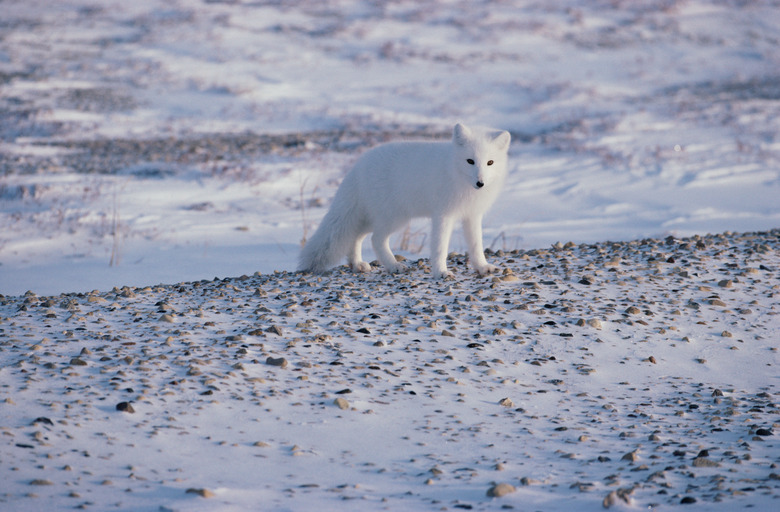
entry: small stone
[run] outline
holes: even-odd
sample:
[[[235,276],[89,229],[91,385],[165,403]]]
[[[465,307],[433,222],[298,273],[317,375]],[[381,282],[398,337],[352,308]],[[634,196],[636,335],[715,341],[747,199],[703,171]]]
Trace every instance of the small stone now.
[[[255,447],[259,447],[263,448],[271,446],[267,443],[262,441],[257,441],[251,446]]]
[[[516,492],[516,488],[512,485],[507,483],[500,483],[490,487],[486,493],[487,497],[492,497],[499,498],[512,493]]]
[[[774,432],[770,429],[765,428],[761,428],[756,431],[756,435],[761,436],[772,436]]]
[[[621,460],[625,460],[633,462],[639,459],[636,451],[632,451],[625,454],[621,457]]]
[[[207,489],[203,488],[188,488],[185,492],[188,494],[194,494],[204,498],[211,498],[215,496],[213,492]]]
[[[282,336],[283,334],[282,328],[276,325],[273,325],[267,329],[266,328],[266,332],[278,335],[278,336]]]
[[[341,410],[345,410],[350,408],[350,405],[348,401],[342,397],[340,397],[335,399],[333,403],[341,409]]]
[[[49,480],[45,479],[35,479],[31,481],[29,485],[36,486],[49,486],[54,485],[52,484],[54,483]]]
[[[87,362],[77,357],[70,359],[70,365],[73,366],[87,366]]]
[[[441,335],[441,336],[450,337],[455,337],[455,336],[451,331],[447,330],[442,330]]]
[[[733,287],[733,281],[728,279],[725,279],[718,282],[718,286],[724,288],[729,288]]]
[[[648,359],[649,362],[653,364],[657,364],[657,362],[654,356],[649,356]]]
[[[175,323],[175,317],[171,314],[166,313],[166,314],[161,315],[159,319],[160,322],[169,323]]]
[[[282,357],[278,358],[274,358],[269,356],[266,360],[266,364],[272,366],[276,366],[282,368],[286,368],[289,364],[287,360],[286,359]]]
[[[513,407],[514,404],[513,403],[511,399],[507,397],[508,398],[503,398],[497,403],[500,405],[506,407]]]
[[[731,332],[724,330],[721,334],[722,337],[730,338],[733,336]]]
[[[625,313],[631,315],[635,315],[640,313],[641,311],[640,309],[635,306],[630,306],[630,307],[626,309]]]
[[[726,303],[723,301],[719,299],[711,299],[707,302],[709,302],[709,304],[713,306],[726,307]]]
[[[610,492],[604,499],[602,503],[604,508],[608,508],[621,502],[631,505],[631,499],[630,495],[633,493],[633,488],[621,488]]]
[[[695,467],[720,467],[719,463],[705,457],[696,457],[691,464]]]
[[[688,496],[684,497],[683,497],[680,502],[682,504],[692,504],[696,503],[696,498]]]
[[[587,325],[593,328],[600,330],[604,327],[600,319],[596,318],[592,318],[592,319],[587,320]]]
[[[130,403],[125,401],[126,402],[121,402],[116,405],[116,410],[119,411],[129,413],[134,413],[135,411],[131,404]]]

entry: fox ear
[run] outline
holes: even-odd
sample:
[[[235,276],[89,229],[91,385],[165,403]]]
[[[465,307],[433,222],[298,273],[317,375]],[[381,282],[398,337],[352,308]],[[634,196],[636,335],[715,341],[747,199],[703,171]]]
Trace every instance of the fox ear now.
[[[461,146],[465,146],[471,136],[471,130],[467,127],[461,123],[457,123],[454,128],[453,133],[453,139],[455,143]]]
[[[502,131],[497,134],[493,139],[493,141],[499,149],[504,150],[502,149],[507,149],[509,145],[511,140],[511,134],[507,131]]]

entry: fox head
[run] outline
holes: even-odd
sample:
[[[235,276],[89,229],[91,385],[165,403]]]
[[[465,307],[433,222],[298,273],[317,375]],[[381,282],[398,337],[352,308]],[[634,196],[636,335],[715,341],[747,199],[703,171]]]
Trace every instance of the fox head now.
[[[458,122],[453,129],[453,142],[455,150],[455,165],[458,170],[469,179],[471,185],[476,189],[481,189],[488,186],[506,172],[507,154],[511,138],[509,132],[497,130],[470,128]]]

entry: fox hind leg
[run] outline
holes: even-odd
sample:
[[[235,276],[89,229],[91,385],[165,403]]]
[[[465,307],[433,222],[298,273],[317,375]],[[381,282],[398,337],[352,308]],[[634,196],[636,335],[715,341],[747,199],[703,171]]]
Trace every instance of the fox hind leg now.
[[[368,233],[363,233],[358,235],[352,245],[348,254],[348,262],[352,270],[356,272],[367,272],[371,271],[370,264],[362,260],[362,243]]]
[[[379,229],[375,229],[371,241],[377,258],[389,273],[394,273],[401,272],[404,268],[404,266],[397,262],[394,255],[390,249],[389,240],[392,231],[385,228],[381,228]]]

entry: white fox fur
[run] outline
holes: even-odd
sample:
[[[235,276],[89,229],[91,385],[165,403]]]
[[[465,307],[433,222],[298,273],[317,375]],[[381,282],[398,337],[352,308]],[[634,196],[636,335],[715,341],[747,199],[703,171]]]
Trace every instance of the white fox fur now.
[[[447,142],[398,142],[381,145],[368,151],[359,158],[338,189],[332,204],[318,228],[305,245],[300,256],[299,270],[321,273],[338,264],[345,255],[353,271],[370,271],[370,265],[362,260],[362,243],[367,234],[372,233],[372,244],[377,258],[389,272],[400,272],[404,267],[397,262],[389,246],[389,236],[415,217],[432,218],[431,255],[430,264],[434,277],[451,277],[446,261],[451,234],[456,221],[461,219],[468,247],[469,261],[476,271],[483,275],[498,270],[495,266],[488,264],[484,255],[482,236],[482,218],[502,189],[506,173],[510,136],[509,132],[480,128],[470,128],[458,123],[454,128],[452,140]]]

